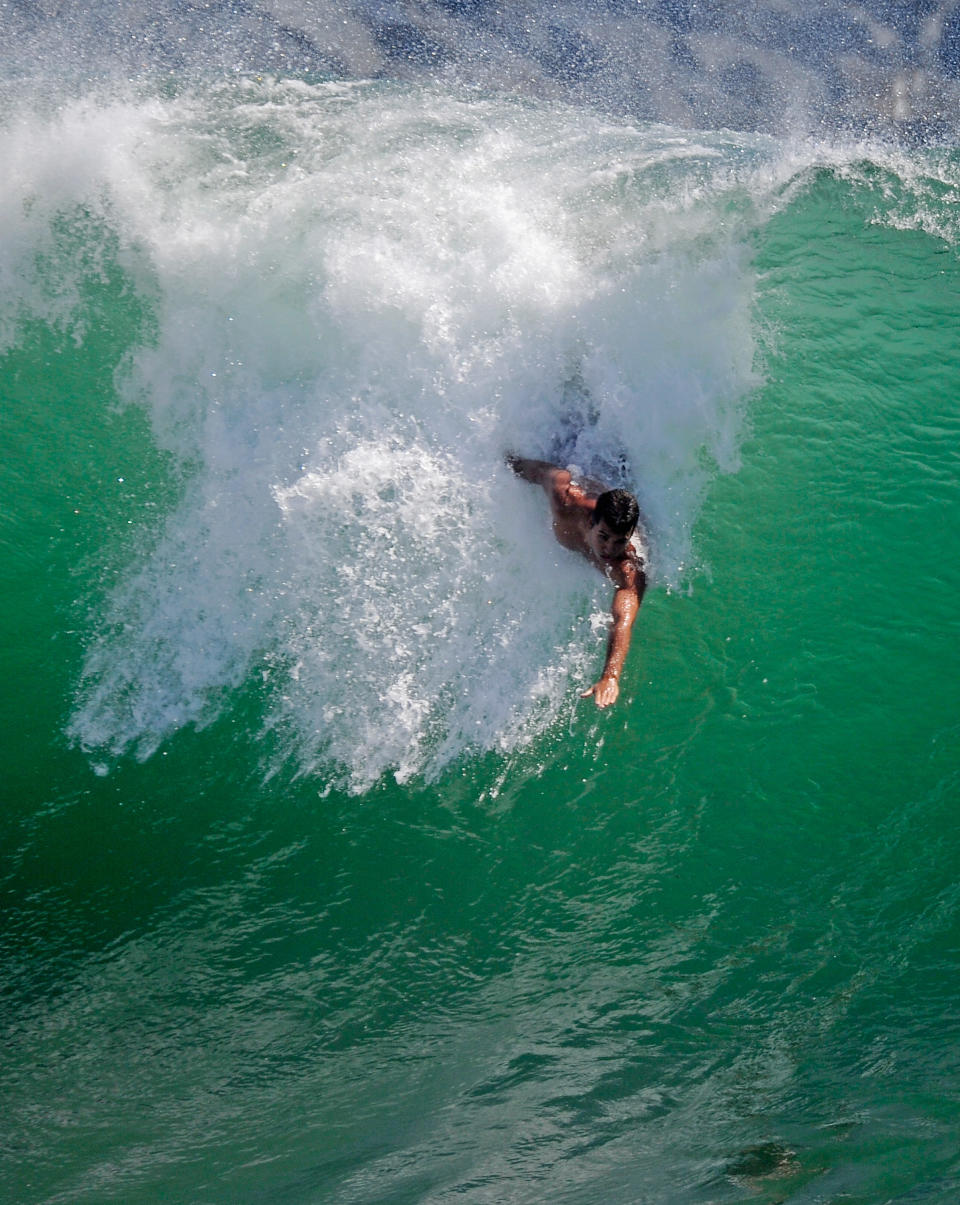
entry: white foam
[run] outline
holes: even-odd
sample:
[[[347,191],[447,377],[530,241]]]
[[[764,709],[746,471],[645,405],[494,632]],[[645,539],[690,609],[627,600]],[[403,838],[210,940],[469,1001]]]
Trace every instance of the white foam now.
[[[747,177],[770,162],[763,144],[717,136],[707,143],[667,130],[612,124],[584,112],[402,89],[243,80],[165,101],[83,103],[7,135],[18,168],[0,216],[28,250],[9,252],[5,268],[27,284],[26,303],[44,315],[44,282],[30,276],[28,251],[46,237],[56,212],[82,205],[113,231],[126,272],[155,305],[156,340],[134,350],[118,381],[122,395],[148,408],[158,442],[192,468],[189,482],[159,544],[116,588],[91,643],[69,735],[88,749],[145,756],[183,725],[208,723],[241,682],[263,675],[267,726],[303,773],[341,773],[358,789],[382,776],[433,774],[469,749],[513,749],[550,725],[600,666],[603,642],[589,634],[589,619],[608,605],[608,586],[550,539],[544,499],[503,467],[505,449],[545,456],[561,428],[573,424],[576,459],[588,469],[623,458],[651,525],[658,580],[675,583],[695,557],[690,534],[705,488],[717,470],[735,468],[744,399],[753,384],[752,277],[745,248],[755,204]],[[82,304],[65,291],[49,320],[82,322]],[[66,179],[54,168],[70,144]]]

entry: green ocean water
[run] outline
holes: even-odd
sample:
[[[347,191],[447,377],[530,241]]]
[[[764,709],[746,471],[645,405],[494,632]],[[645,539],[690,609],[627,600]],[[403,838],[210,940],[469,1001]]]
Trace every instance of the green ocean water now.
[[[955,153],[783,145],[745,135],[698,136],[470,100],[309,92],[247,96],[244,122],[224,132],[220,95],[88,109],[31,129],[29,141],[62,170],[66,144],[111,148],[45,202],[43,163],[7,186],[2,371],[3,490],[3,1024],[0,1195],[13,1202],[714,1202],[955,1201],[959,1196],[957,1018],[960,748],[957,570],[960,324]],[[639,618],[620,704],[602,715],[577,697],[602,655],[604,587],[551,546],[542,506],[497,460],[506,445],[542,454],[572,413],[593,415],[577,455],[625,454],[650,523],[656,573]],[[145,165],[143,123],[167,140]],[[350,156],[351,121],[377,139]]]

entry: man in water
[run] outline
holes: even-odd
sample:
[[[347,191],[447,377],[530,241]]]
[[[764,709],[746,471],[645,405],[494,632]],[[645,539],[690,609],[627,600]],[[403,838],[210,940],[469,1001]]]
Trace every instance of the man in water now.
[[[508,454],[505,461],[517,476],[544,488],[550,501],[554,534],[560,543],[586,557],[612,581],[616,588],[612,605],[613,619],[602,676],[581,697],[593,696],[598,708],[614,704],[619,694],[619,680],[629,647],[632,628],[646,585],[643,563],[631,539],[639,522],[639,507],[633,495],[622,489],[609,490],[589,479],[575,480],[569,471],[549,463]]]

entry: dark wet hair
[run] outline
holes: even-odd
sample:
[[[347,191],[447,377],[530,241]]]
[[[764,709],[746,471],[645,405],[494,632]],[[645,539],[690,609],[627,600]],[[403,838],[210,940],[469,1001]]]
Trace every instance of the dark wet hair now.
[[[616,535],[631,535],[639,520],[639,508],[635,497],[626,490],[619,488],[605,492],[598,497],[592,518],[592,524],[596,525],[603,520]]]

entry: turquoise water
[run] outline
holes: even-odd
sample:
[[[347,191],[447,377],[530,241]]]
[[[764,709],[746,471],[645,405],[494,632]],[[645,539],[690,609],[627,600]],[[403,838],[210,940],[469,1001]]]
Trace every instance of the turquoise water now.
[[[500,1202],[955,1201],[960,1193],[956,995],[960,896],[957,564],[960,317],[956,152],[673,130],[544,103],[408,85],[245,80],[120,97],[105,92],[3,125],[2,351],[4,666],[2,1196],[14,1202]],[[607,589],[550,539],[543,501],[501,464],[507,447],[540,456],[572,429],[585,467],[624,458],[650,523],[654,566],[617,707],[603,714],[578,699],[602,659]]]

